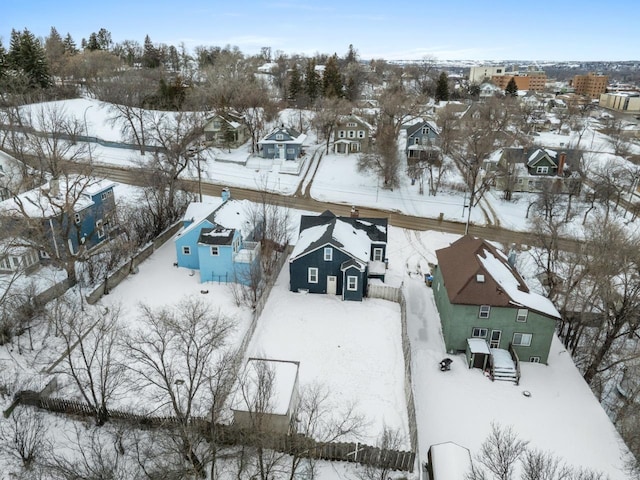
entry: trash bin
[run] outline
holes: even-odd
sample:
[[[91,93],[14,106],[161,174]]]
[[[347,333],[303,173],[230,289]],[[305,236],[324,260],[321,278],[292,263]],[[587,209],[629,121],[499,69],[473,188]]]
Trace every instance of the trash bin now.
[[[425,284],[429,287],[433,286],[432,285],[433,278],[431,274],[431,273],[425,275]]]

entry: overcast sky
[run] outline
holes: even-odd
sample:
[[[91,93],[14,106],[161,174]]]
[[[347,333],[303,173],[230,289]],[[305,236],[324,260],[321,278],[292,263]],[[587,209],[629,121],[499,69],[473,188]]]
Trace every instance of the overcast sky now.
[[[289,53],[313,54],[317,52],[344,55],[350,43],[354,45],[362,59],[383,58],[391,60],[418,59],[428,56],[441,60],[640,60],[640,0],[620,0],[612,4],[591,0],[566,0],[527,2],[515,0],[434,0],[419,1],[369,0],[285,0],[281,1],[235,0],[109,0],[105,1],[77,0],[0,0],[0,34],[4,47],[8,47],[11,29],[28,29],[37,36],[46,37],[53,25],[63,37],[69,32],[77,43],[103,27],[111,32],[114,42],[130,39],[142,43],[147,33],[153,43],[184,44],[190,49],[199,45],[236,45],[246,54],[257,53],[263,45]]]

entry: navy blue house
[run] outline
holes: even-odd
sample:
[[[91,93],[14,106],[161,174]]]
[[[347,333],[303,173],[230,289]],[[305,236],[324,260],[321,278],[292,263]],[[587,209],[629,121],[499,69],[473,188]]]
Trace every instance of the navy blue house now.
[[[337,217],[328,210],[318,216],[302,216],[298,240],[289,260],[290,270],[290,290],[335,295],[341,295],[344,300],[355,300],[360,301],[367,295],[368,278],[380,278],[383,282],[386,265],[387,218],[367,218]]]
[[[258,142],[260,156],[264,158],[286,160],[295,160],[303,154],[303,143],[306,139],[306,135],[298,132],[292,128],[280,126],[267,135]]]

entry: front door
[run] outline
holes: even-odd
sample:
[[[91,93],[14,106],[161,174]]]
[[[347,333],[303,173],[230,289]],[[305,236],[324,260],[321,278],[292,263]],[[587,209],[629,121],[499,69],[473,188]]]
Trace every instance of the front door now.
[[[501,331],[499,330],[492,330],[491,333],[490,344],[490,348],[499,348],[500,344],[501,335]]]
[[[335,276],[327,276],[327,294],[330,294],[335,295],[337,291],[337,277]]]

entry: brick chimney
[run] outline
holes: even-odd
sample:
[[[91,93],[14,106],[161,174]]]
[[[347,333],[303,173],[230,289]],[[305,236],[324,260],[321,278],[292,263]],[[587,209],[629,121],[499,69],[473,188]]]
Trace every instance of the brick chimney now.
[[[559,176],[563,176],[564,169],[566,160],[566,153],[562,151],[559,155],[558,165],[557,174]]]

